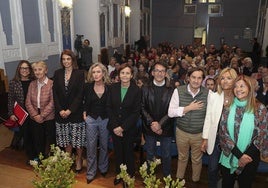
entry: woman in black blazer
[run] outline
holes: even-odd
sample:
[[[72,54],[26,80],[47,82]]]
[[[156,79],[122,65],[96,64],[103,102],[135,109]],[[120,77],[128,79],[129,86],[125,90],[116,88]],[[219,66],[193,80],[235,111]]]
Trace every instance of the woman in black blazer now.
[[[58,146],[65,148],[65,151],[71,153],[73,148],[76,148],[77,155],[76,160],[76,172],[80,172],[82,168],[82,149],[85,145],[85,124],[83,118],[83,98],[84,86],[85,80],[83,71],[77,69],[76,57],[74,53],[70,50],[64,50],[61,54],[60,60],[62,65],[61,69],[55,71],[53,79],[54,79],[53,86],[53,91],[55,110],[56,132],[56,142]]]
[[[133,70],[131,66],[127,64],[121,64],[119,71],[120,82],[116,83],[112,85],[109,92],[107,105],[109,122],[108,127],[112,134],[116,164],[116,173],[119,174],[120,172],[120,165],[124,163],[127,167],[127,171],[130,176],[134,176],[135,170],[135,166],[134,153],[133,146],[137,129],[136,125],[140,114],[141,104],[141,90],[135,83],[132,79],[133,77]],[[114,183],[115,185],[120,183],[122,179],[115,178]]]

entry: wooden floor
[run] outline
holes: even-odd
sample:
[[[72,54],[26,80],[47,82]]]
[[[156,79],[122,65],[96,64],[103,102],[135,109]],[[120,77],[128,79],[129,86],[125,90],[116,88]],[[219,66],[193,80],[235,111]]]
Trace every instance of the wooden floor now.
[[[17,151],[7,147],[9,144],[12,137],[12,132],[0,125],[0,188],[32,188],[32,181],[35,175],[31,166],[26,165],[26,157],[23,151]],[[94,181],[89,184],[86,184],[86,163],[84,159],[84,167],[82,173],[77,174],[76,178],[77,182],[74,186],[74,188],[101,188],[118,187],[122,187],[122,185],[113,186],[113,181],[115,174],[114,167],[114,163],[113,152],[110,152],[110,165],[108,173],[106,177],[104,178],[98,173]],[[258,173],[253,188],[268,188],[268,173]],[[203,165],[200,184],[197,186],[200,188],[207,188],[207,167]],[[191,169],[192,168],[188,167],[186,173],[186,188],[191,188],[194,186],[191,182]],[[138,173],[134,176],[136,177],[135,187],[139,188],[143,186],[141,178]],[[177,163],[177,159],[175,157],[172,161],[172,175],[175,176]],[[139,154],[137,151],[136,156],[136,165],[138,170],[140,163],[139,158]],[[158,178],[162,175],[160,174],[161,168],[159,168],[157,174]]]

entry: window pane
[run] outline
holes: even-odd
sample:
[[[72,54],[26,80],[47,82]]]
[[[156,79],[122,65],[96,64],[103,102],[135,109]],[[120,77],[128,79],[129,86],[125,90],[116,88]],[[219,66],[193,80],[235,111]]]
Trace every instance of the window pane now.
[[[12,26],[11,17],[10,6],[9,1],[5,0],[6,1],[1,0],[3,1],[0,1],[0,14],[1,14],[3,30],[6,36],[6,37],[7,44],[5,45],[11,45],[13,44],[12,33]]]
[[[40,22],[39,17],[40,19],[39,12],[38,1],[34,0],[21,0],[22,7],[23,21],[24,25],[25,41],[26,44],[37,43],[41,43],[41,37]]]

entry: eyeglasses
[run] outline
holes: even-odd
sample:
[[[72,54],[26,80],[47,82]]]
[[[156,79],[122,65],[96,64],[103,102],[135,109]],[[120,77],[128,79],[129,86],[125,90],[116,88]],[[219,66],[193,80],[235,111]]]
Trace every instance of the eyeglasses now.
[[[167,71],[164,70],[161,70],[155,69],[154,71],[155,73],[159,73],[163,74]]]
[[[29,67],[20,67],[20,70],[29,70]]]

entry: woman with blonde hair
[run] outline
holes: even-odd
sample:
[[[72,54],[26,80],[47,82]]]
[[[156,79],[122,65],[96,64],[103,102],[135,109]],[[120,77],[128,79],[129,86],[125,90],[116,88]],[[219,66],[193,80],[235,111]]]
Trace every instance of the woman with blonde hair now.
[[[55,136],[54,105],[52,88],[53,84],[53,81],[47,77],[48,68],[45,62],[39,61],[40,62],[33,63],[32,66],[36,79],[37,80],[32,81],[29,86],[25,105],[28,112],[31,120],[30,122],[32,130],[34,148],[36,152],[35,155],[36,159],[41,152],[46,158],[49,154],[51,144],[55,144]]]
[[[96,175],[97,169],[98,167],[103,178],[107,174],[108,166],[108,144],[109,132],[107,128],[108,118],[106,107],[108,92],[108,86],[110,83],[110,81],[107,68],[101,63],[94,63],[90,68],[88,72],[87,81],[85,87],[84,96],[85,98],[84,103],[84,107],[83,118],[86,123],[86,137],[87,159],[87,171],[86,176],[87,180],[87,184],[91,183],[94,179]],[[99,159],[97,162],[97,146],[99,142]]]
[[[219,127],[219,138],[222,151],[220,158],[220,162],[222,169],[222,187],[226,187],[230,188],[234,187],[235,180],[237,179],[239,187],[247,188],[251,188],[255,177],[260,160],[260,156],[266,158],[268,155],[268,147],[267,122],[268,116],[266,107],[262,104],[256,101],[255,96],[254,85],[249,76],[241,75],[236,78],[233,91],[235,96],[230,108],[223,108],[222,116]]]
[[[208,156],[208,178],[209,188],[213,188],[217,187],[217,182],[219,178],[219,172],[218,163],[221,151],[219,145],[218,131],[218,127],[222,113],[223,108],[228,108],[232,102],[233,98],[233,91],[234,82],[237,76],[237,74],[235,70],[231,68],[226,68],[221,71],[218,77],[218,81],[217,92],[212,94],[210,99],[208,100],[207,109],[202,135],[203,141],[201,148],[202,152],[207,152]]]

